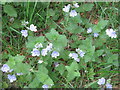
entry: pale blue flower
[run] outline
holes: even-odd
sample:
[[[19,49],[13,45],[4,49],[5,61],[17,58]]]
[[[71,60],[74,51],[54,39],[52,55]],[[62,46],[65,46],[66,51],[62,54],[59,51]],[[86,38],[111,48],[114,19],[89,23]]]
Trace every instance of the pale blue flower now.
[[[47,49],[42,49],[41,54],[42,56],[46,56],[47,54]]]
[[[106,84],[105,83],[105,78],[101,77],[103,78],[99,79],[97,83],[100,85]]]
[[[106,88],[112,88],[112,85],[108,83],[106,84]]]
[[[55,67],[58,67],[60,65],[58,64],[60,63],[56,62],[54,63]]]
[[[92,32],[92,28],[88,28],[87,31],[87,33],[91,33]]]
[[[40,51],[37,49],[35,47],[31,53],[32,53],[32,56],[39,56],[40,55]]]
[[[78,8],[79,7],[78,3],[73,4],[74,6],[74,7]]]
[[[100,35],[98,33],[94,33],[94,37],[98,37]]]
[[[73,17],[77,16],[77,12],[75,10],[71,10],[70,15],[72,17]]]
[[[28,31],[26,30],[21,30],[22,36],[27,37],[28,35]]]
[[[1,69],[3,72],[8,72],[10,69],[10,67],[6,64],[4,64]]]
[[[74,59],[74,58],[78,58],[78,54],[76,53],[70,53],[69,56],[70,57]]]
[[[17,73],[18,76],[23,75],[23,73]]]
[[[58,53],[60,52],[54,51],[53,51],[51,55],[52,57],[57,58],[57,56],[61,55]]]
[[[66,6],[64,6],[63,11],[65,12],[69,12],[70,8],[71,5],[69,4]]]
[[[76,52],[81,56],[79,57],[83,57],[85,53],[86,52],[84,52],[78,48],[77,50],[76,48]]]
[[[116,32],[112,29],[107,29],[106,32],[107,35],[112,38],[116,38],[117,36]]]
[[[12,69],[10,70],[8,71],[11,72],[14,70]]]
[[[42,86],[42,88],[49,88],[49,86],[45,84],[45,85]]]
[[[36,43],[35,46],[35,48],[42,48],[43,47],[42,43]]]
[[[9,80],[10,80],[11,83],[15,81],[16,81],[16,76],[15,75],[11,75],[9,74],[7,75]]]
[[[75,61],[79,62],[81,60],[78,58],[78,54],[76,53],[70,53],[69,56],[70,57],[74,59]]]

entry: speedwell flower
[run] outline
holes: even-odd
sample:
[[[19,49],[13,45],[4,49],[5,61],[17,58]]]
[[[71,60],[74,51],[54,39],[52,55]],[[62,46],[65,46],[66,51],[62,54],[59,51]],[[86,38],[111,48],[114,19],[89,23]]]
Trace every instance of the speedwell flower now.
[[[37,31],[36,27],[37,29],[37,27],[32,24],[31,23],[30,28],[28,27],[26,28],[32,31]]]
[[[73,4],[74,6],[74,7],[78,8],[79,7],[78,3]]]
[[[27,37],[28,35],[28,31],[26,30],[21,30],[22,36]]]
[[[87,31],[87,33],[91,33],[92,32],[92,28],[88,28]]]
[[[107,29],[106,32],[107,35],[112,38],[116,38],[117,36],[116,32],[114,31],[112,30],[114,29]]]
[[[6,64],[4,64],[1,69],[3,72],[8,72],[10,69],[10,67]]]
[[[9,80],[10,80],[11,83],[15,81],[16,81],[16,76],[15,75],[11,75],[9,74],[7,75]]]
[[[77,12],[75,10],[71,10],[70,15],[72,17],[73,17],[77,16]]]
[[[42,49],[41,54],[42,56],[46,56],[47,54],[47,49],[45,48],[46,49]]]
[[[40,43],[36,43],[38,44],[35,44],[35,48],[42,48],[44,46]]]
[[[69,12],[70,8],[71,5],[69,4],[66,6],[64,6],[63,11],[65,12]]]
[[[105,78],[101,77],[103,78],[99,79],[97,83],[100,85],[106,84],[105,83]]]
[[[32,53],[32,56],[39,56],[40,55],[40,51],[37,49],[35,47],[31,53]]]
[[[112,88],[112,85],[108,83],[106,84],[106,88]]]
[[[42,86],[42,88],[49,88],[49,86],[45,84],[45,85]]]
[[[100,35],[98,33],[94,33],[94,37],[98,37]]]
[[[53,51],[51,55],[52,57],[57,58],[57,56],[61,55],[58,53],[60,52],[54,51]]]

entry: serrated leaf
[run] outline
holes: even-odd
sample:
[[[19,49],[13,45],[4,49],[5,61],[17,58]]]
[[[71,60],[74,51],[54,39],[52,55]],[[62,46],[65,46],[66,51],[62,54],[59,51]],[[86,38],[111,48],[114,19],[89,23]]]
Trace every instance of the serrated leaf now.
[[[62,75],[63,74],[65,70],[65,66],[62,64],[59,65],[59,66],[55,68],[58,72],[59,71],[60,74]]]
[[[4,12],[8,14],[10,16],[17,17],[17,13],[14,7],[10,5],[6,5],[2,8],[4,8]]]
[[[108,22],[107,20],[103,20],[103,19],[99,21],[97,25],[96,25],[92,28],[94,33],[101,32],[102,29],[104,29]]]
[[[68,70],[67,80],[70,81],[74,79],[76,77],[80,76],[80,74],[78,70],[78,65],[74,60],[70,66],[66,66],[67,72]]]
[[[92,9],[94,5],[95,4],[91,4],[87,3],[87,4],[80,5],[80,7],[75,10],[78,12],[83,12],[92,10]]]

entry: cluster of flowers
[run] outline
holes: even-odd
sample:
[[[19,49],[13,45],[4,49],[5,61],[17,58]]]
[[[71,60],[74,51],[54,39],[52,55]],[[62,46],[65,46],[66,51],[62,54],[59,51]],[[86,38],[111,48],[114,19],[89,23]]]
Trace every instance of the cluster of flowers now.
[[[22,36],[27,37],[28,35],[28,30],[30,30],[36,32],[37,31],[37,27],[32,24],[31,23],[30,27],[25,26],[30,23],[28,21],[24,21],[23,20],[22,25],[26,27],[27,30],[21,30]]]
[[[86,52],[84,52],[78,48],[77,50],[76,48],[76,51],[77,53],[70,53],[69,56],[70,57],[74,59],[75,61],[79,62],[80,60],[78,57],[78,53],[81,58],[82,57],[83,57],[85,53]]]
[[[63,10],[64,12],[68,12],[70,11],[70,12],[70,16],[73,17],[77,16],[77,12],[75,10],[71,10],[71,12],[70,9],[71,5],[71,4],[66,5],[68,6],[64,6]],[[72,5],[74,6],[72,7],[78,8],[79,7],[78,3],[76,3]]]
[[[35,44],[35,49],[34,47],[32,52],[31,50],[32,56],[40,56],[40,50],[38,50],[44,46],[40,43],[36,43],[38,44]],[[53,44],[52,43],[48,43],[50,44],[45,48],[41,50],[41,55],[43,56],[45,56],[49,53],[47,52],[51,52],[53,47]],[[54,51],[53,51],[51,55],[51,57],[57,58],[60,54],[58,53],[60,52]]]
[[[105,83],[105,78],[101,77],[103,78],[99,79],[97,83],[100,85],[104,85]],[[112,85],[111,84],[107,82],[105,86],[107,87],[105,88],[112,88]]]
[[[117,36],[116,32],[112,29],[107,29],[106,31],[106,35],[107,35],[112,38],[116,38]],[[88,28],[87,31],[87,33],[91,33],[92,32],[92,28]],[[100,35],[98,33],[94,33],[94,37],[98,37]]]
[[[8,73],[9,71],[9,73],[13,71],[13,69],[9,69],[11,68],[6,64],[4,64],[1,69],[2,72]],[[9,80],[10,80],[11,83],[15,81],[16,81],[16,76],[15,75],[11,75],[9,74],[7,75]],[[23,75],[23,73],[17,73],[16,75],[21,76],[19,75]]]

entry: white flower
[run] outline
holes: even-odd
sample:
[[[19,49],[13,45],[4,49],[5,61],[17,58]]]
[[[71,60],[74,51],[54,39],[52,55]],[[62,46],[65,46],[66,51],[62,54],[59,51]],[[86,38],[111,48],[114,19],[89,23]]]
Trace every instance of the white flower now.
[[[41,43],[37,43],[36,45],[35,43],[35,48],[39,48],[43,47]]]
[[[83,57],[85,53],[86,52],[84,52],[78,48],[77,50],[76,48],[76,52],[81,56],[79,57]]]
[[[14,70],[12,69],[10,70],[8,71],[11,72]]]
[[[51,55],[52,57],[57,58],[57,56],[61,55],[58,53],[60,52],[54,51],[53,51]]]
[[[45,84],[45,85],[42,86],[42,88],[49,88],[49,86]]]
[[[15,81],[16,81],[16,76],[14,75],[8,75],[10,74],[7,75],[9,80],[10,80],[11,83]]]
[[[70,15],[72,17],[73,17],[77,16],[77,12],[75,10],[71,10]]]
[[[47,49],[42,49],[41,54],[43,55],[41,56],[46,56],[47,54]]]
[[[40,55],[40,51],[37,49],[35,47],[31,53],[32,53],[32,56],[39,56]]]
[[[28,31],[26,30],[21,30],[22,36],[27,37],[28,35]]]
[[[55,67],[58,67],[60,65],[58,64],[60,63],[56,62],[54,63]]]
[[[106,32],[107,35],[112,38],[116,38],[117,36],[115,31],[112,30],[114,29],[107,29]]]
[[[38,61],[39,65],[40,64],[44,62],[41,60]]]
[[[78,8],[79,7],[78,3],[73,4],[74,6],[74,7]]]
[[[88,28],[87,31],[87,33],[91,33],[92,32],[92,28]]]
[[[23,75],[23,73],[17,73],[18,76]]]
[[[78,54],[76,53],[70,53],[69,56],[70,57],[74,59],[75,61],[79,62],[81,60],[78,58]]]
[[[106,88],[112,88],[112,85],[108,83],[106,84]]]
[[[30,28],[28,26],[27,28],[32,31],[37,31],[36,27],[37,29],[37,27],[32,24],[31,23]]]
[[[27,21],[22,21],[22,25],[25,26],[30,23]]]
[[[100,35],[98,33],[94,33],[94,37],[98,37]]]
[[[63,11],[65,12],[69,12],[70,8],[71,5],[69,4],[66,6],[64,6]]]
[[[52,51],[53,44],[51,43],[49,43],[49,44],[46,48],[49,52]]]
[[[101,77],[103,78],[99,79],[97,83],[100,85],[106,84],[105,83],[105,78]]]
[[[10,69],[10,67],[6,64],[4,64],[1,69],[3,72],[8,72]]]

